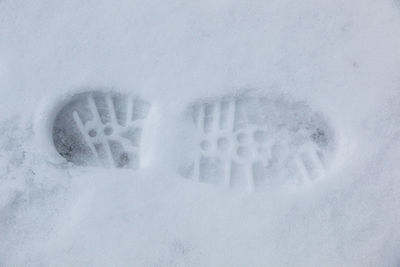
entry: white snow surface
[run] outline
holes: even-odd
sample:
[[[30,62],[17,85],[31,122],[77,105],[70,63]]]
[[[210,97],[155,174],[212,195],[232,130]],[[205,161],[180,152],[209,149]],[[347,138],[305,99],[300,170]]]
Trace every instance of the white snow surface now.
[[[137,0],[58,0],[0,0],[0,266],[362,266],[400,266],[400,93],[400,2],[392,0],[266,0],[262,1],[228,0],[183,1]],[[178,171],[180,163],[186,160],[191,128],[184,112],[192,103],[205,98],[219,97],[249,89],[265,94],[279,94],[292,101],[300,101],[326,117],[335,132],[336,157],[325,176],[305,185],[274,187],[254,192],[241,191],[183,178]],[[111,88],[115,91],[135,94],[151,103],[153,115],[148,120],[143,139],[143,165],[135,170],[74,166],[55,153],[51,132],[54,118],[68,96],[86,89]]]

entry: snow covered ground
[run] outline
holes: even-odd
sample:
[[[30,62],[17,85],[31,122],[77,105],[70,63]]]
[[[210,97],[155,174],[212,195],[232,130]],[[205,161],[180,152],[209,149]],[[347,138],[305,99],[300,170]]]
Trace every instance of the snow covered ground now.
[[[295,1],[281,0],[249,1],[239,0],[165,1],[91,0],[45,1],[0,0],[0,266],[356,266],[400,266],[400,163],[400,2],[393,0],[315,0]]]

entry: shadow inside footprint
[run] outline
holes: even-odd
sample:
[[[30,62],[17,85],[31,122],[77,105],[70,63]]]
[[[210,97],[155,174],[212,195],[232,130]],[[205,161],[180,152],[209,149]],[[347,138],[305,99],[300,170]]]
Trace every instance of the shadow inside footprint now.
[[[110,92],[92,91],[78,94],[72,97],[61,109],[56,116],[53,126],[53,142],[58,153],[68,161],[80,166],[98,166],[136,169],[140,167],[140,142],[144,122],[149,112],[150,106],[148,103],[134,96]]]

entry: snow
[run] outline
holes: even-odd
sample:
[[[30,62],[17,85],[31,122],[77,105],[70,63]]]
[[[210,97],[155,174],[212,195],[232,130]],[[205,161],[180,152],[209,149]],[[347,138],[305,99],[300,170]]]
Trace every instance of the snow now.
[[[96,0],[43,1],[1,0],[0,8],[0,266],[398,266],[400,246],[399,222],[400,176],[399,154],[400,112],[399,82],[400,54],[400,3],[393,0],[260,1],[222,0],[216,1]],[[182,177],[179,167],[192,160],[197,133],[187,112],[194,104],[223,99],[227,95],[237,95],[247,90],[254,91],[261,95],[280,95],[290,103],[301,103],[324,117],[334,132],[335,152],[325,174],[306,184],[274,186],[250,192]],[[138,96],[151,104],[151,114],[146,118],[141,146],[141,166],[137,169],[118,169],[78,165],[66,162],[57,152],[52,139],[53,123],[58,113],[75,94],[100,88]]]

